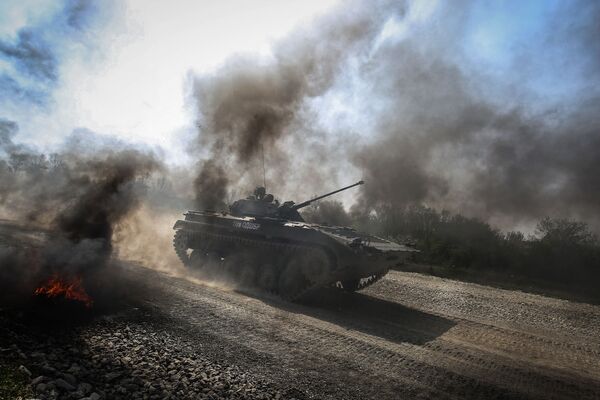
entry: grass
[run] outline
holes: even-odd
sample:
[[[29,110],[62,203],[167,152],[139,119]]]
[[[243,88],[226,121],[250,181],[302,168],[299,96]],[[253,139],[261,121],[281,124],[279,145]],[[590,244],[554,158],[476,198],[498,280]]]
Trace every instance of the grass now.
[[[26,399],[34,397],[31,389],[29,385],[29,380],[27,376],[18,370],[18,366],[4,363],[5,362],[0,361],[0,400],[13,400]]]

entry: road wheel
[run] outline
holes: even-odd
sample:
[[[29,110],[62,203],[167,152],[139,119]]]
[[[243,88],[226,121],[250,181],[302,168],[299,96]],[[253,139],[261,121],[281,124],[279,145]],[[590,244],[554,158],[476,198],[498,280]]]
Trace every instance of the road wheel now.
[[[293,301],[299,298],[310,286],[310,282],[304,274],[303,269],[303,262],[296,259],[291,259],[285,267],[279,277],[278,284],[278,290],[280,297],[286,300]]]
[[[186,231],[181,230],[177,230],[174,235],[173,244],[175,251],[177,255],[185,266],[189,267],[191,263],[191,255],[189,252],[189,237]]]
[[[200,249],[195,249],[190,253],[190,258],[189,267],[199,271],[206,269],[207,263],[209,263],[211,258],[209,254],[205,251]]]
[[[361,280],[359,279],[352,279],[348,280],[345,280],[339,281],[337,285],[336,286],[344,291],[349,292],[354,292],[360,289],[360,284]]]
[[[277,292],[278,287],[277,272],[275,265],[269,263],[265,263],[261,265],[260,264],[260,268],[257,272],[257,281],[256,283],[258,287],[267,292],[272,294]]]

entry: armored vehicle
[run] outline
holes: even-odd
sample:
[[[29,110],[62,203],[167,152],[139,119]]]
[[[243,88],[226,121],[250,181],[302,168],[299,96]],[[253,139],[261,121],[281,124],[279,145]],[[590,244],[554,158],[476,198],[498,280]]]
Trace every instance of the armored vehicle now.
[[[262,187],[257,188],[252,196],[233,202],[228,212],[202,211],[188,211],[183,219],[175,222],[174,249],[185,266],[202,270],[209,265],[244,278],[244,282],[277,294],[287,300],[297,300],[317,287],[335,287],[348,291],[360,290],[374,283],[385,275],[390,268],[402,262],[408,254],[417,250],[369,234],[358,232],[352,228],[308,223],[304,221],[298,210],[316,201],[364,183],[360,181],[354,184],[298,204],[290,201],[281,204]]]

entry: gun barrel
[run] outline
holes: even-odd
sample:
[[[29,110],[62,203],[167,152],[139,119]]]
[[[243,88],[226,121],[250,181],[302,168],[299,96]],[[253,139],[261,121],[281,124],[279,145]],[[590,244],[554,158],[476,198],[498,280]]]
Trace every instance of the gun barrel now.
[[[361,180],[361,181],[334,191],[331,192],[317,197],[313,199],[297,204],[292,207],[293,209],[297,210],[306,206],[307,206],[313,202],[324,198],[340,192],[351,188],[360,185],[364,184],[364,181]]]

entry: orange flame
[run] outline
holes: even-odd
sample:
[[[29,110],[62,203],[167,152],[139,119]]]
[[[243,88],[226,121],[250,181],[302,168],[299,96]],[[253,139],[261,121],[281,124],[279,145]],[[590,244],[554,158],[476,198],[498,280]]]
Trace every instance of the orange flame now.
[[[50,298],[62,296],[67,299],[83,302],[87,308],[92,307],[93,301],[86,292],[82,285],[82,281],[81,277],[75,277],[71,279],[62,279],[55,275],[51,278],[42,286],[35,290],[35,295],[45,295]]]

